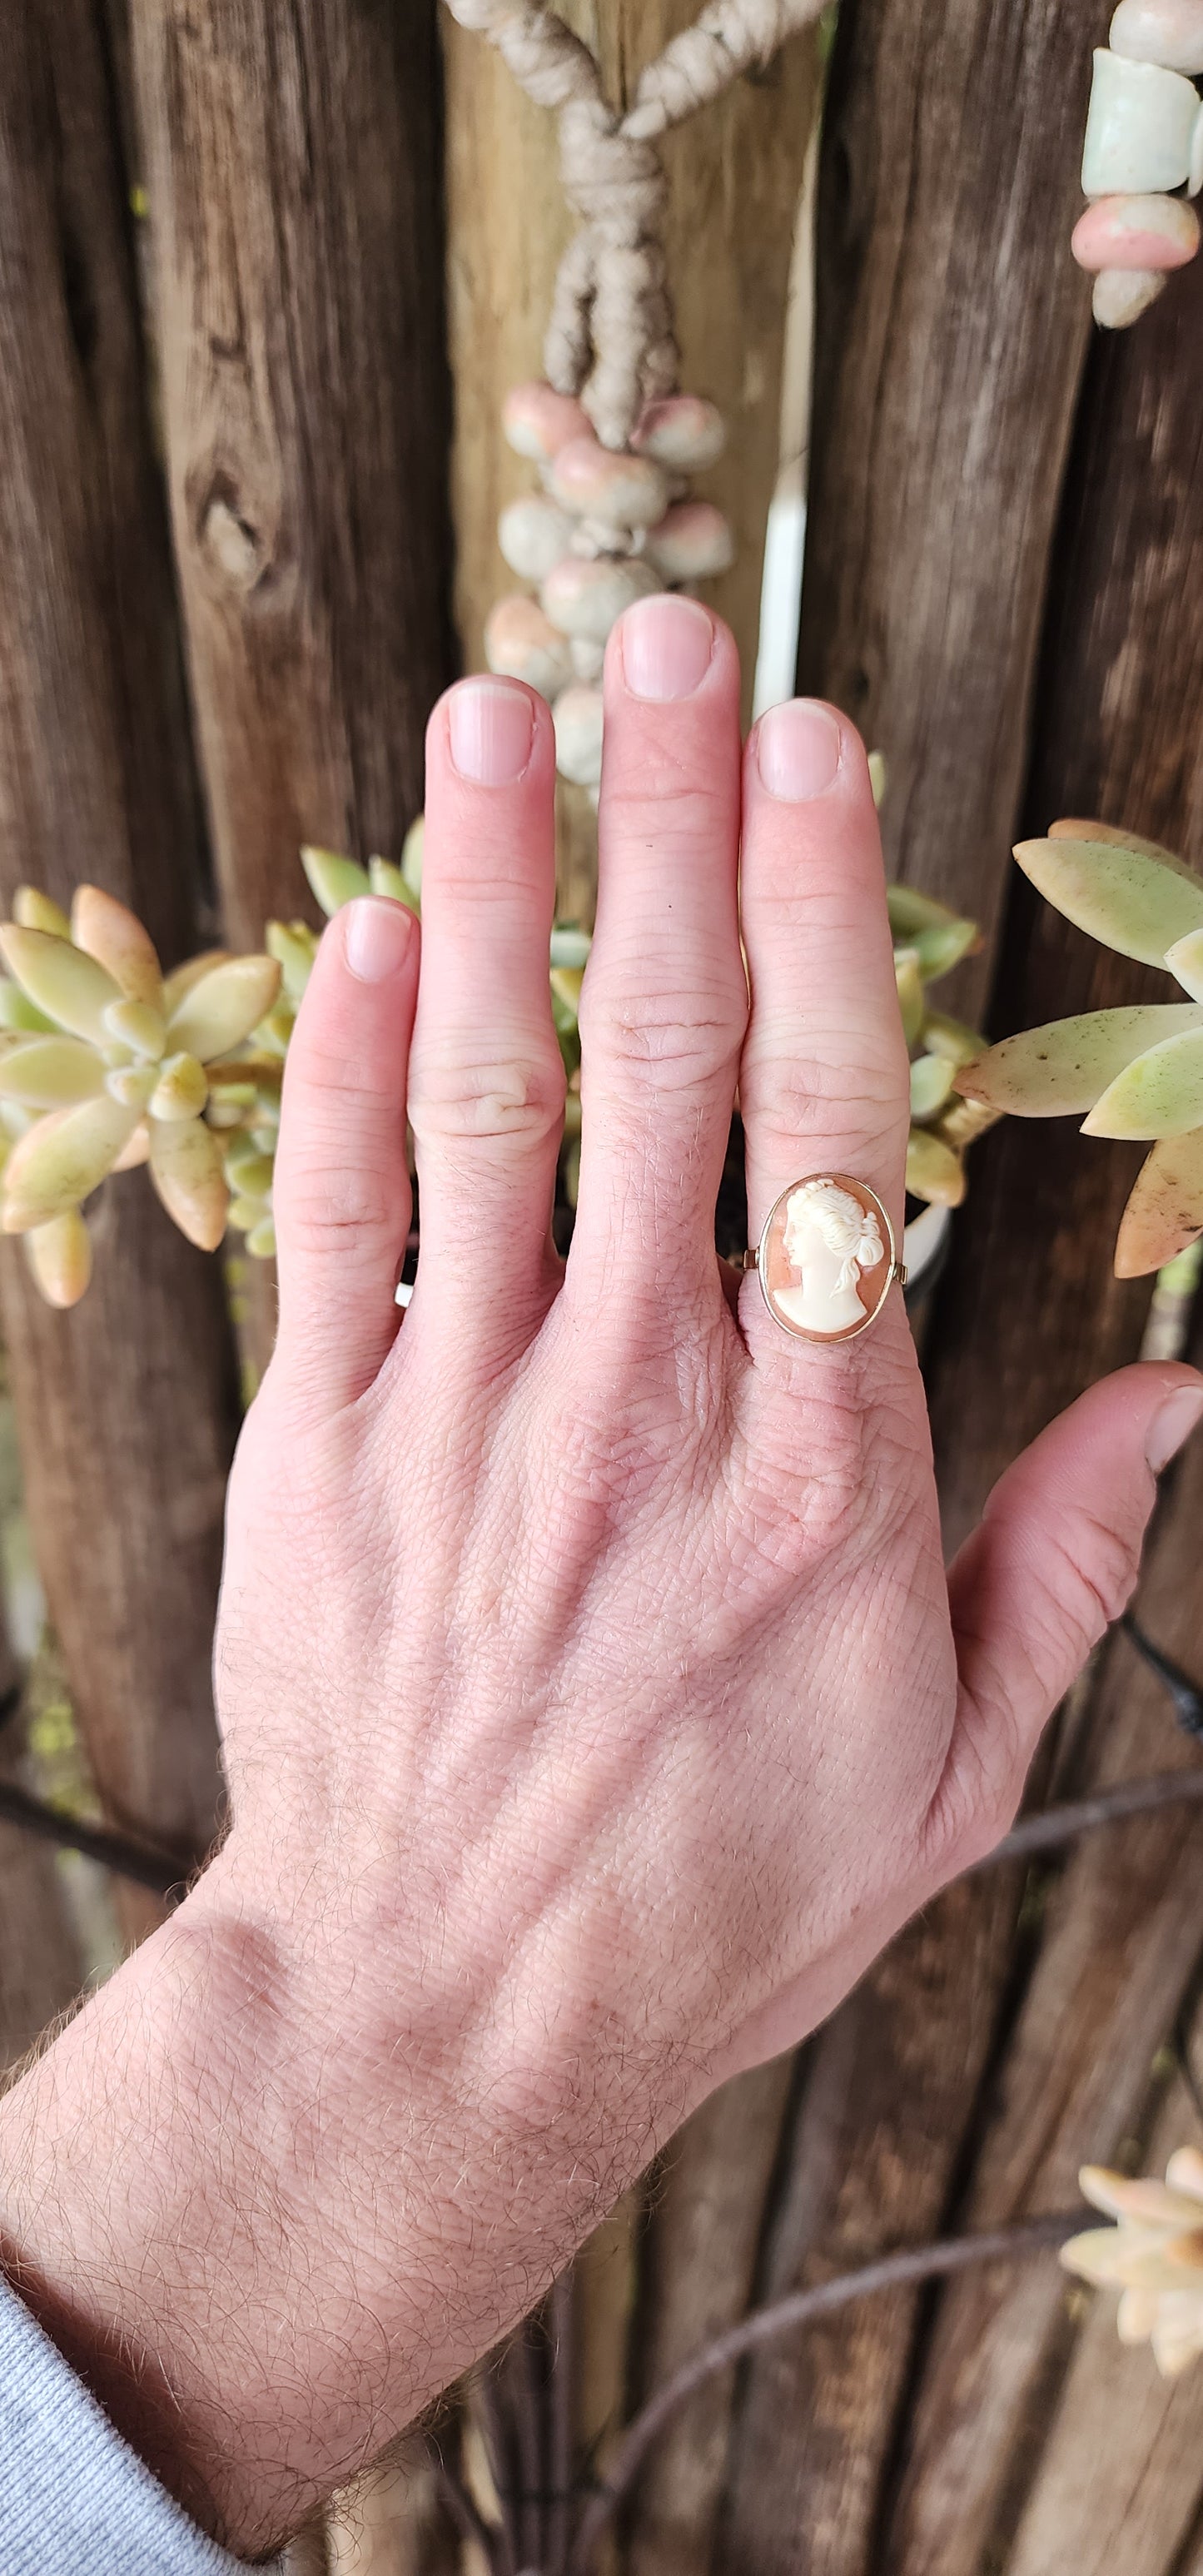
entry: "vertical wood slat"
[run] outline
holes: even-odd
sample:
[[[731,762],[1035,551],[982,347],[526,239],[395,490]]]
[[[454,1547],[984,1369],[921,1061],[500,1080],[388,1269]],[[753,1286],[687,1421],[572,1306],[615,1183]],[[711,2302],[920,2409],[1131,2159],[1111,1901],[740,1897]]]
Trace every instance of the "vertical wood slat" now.
[[[434,4],[409,9],[316,0],[302,10],[259,0],[131,0],[131,27],[154,255],[156,332],[162,365],[167,463],[191,680],[218,873],[231,934],[254,945],[267,915],[309,910],[296,852],[303,841],[393,856],[422,802],[424,723],[450,672],[447,375],[443,324],[438,55]]]
[[[697,487],[728,511],[739,552],[732,570],[704,593],[732,624],[743,655],[746,706],[754,673],[766,516],[778,469],[783,333],[793,234],[817,92],[817,55],[813,33],[791,41],[761,79],[742,81],[665,140],[670,197],[666,244],[687,388],[715,399],[729,424],[728,452]],[[532,468],[510,452],[500,432],[501,405],[509,386],[542,372],[542,341],[556,267],[572,226],[560,182],[555,118],[528,100],[494,49],[443,15],[447,81],[448,307],[455,404],[452,482],[456,535],[456,611],[466,665],[483,669],[483,627],[493,599],[517,586],[497,547],[497,519],[508,500],[532,488]],[[561,14],[598,51],[610,97],[629,95],[640,68],[697,13],[693,0],[567,0]],[[591,915],[596,834],[582,791],[561,790],[561,905]]]
[[[1087,1837],[1056,1875],[1046,1896],[1040,1951],[996,2077],[959,2223],[982,2227],[1073,2204],[1081,2162],[1114,2162],[1141,2127],[1153,2062],[1197,1976],[1203,1937],[1198,1904],[1201,1834],[1197,1813],[1186,1808]],[[1011,2575],[1006,2543],[1027,2489],[1039,2496],[1041,2452],[1063,2370],[1065,2284],[1054,2266],[988,2270],[944,2292],[907,2432],[907,2465],[880,2576],[959,2576],[986,2555]],[[1071,1791],[1176,1766],[1198,1767],[1199,1751],[1175,1733],[1168,1695],[1121,1636],[1109,1648],[1071,1779]],[[1201,1602],[1198,1534],[1203,1503],[1203,1445],[1194,1444],[1166,1492],[1138,1596],[1140,1619],[1166,1652],[1198,1667]],[[1063,2462],[1103,2421],[1088,2367],[1078,2367],[1061,2400],[1054,2439]],[[1156,2555],[1139,2562],[1139,2576],[1161,2576]],[[1137,2387],[1148,2362],[1127,2356]]]
[[[889,870],[944,896],[983,921],[988,944],[961,976],[950,1006],[972,1013],[984,1000],[1019,808],[1048,562],[1088,331],[1088,299],[1063,247],[1077,209],[1077,142],[1090,72],[1080,24],[1054,0],[1003,13],[982,0],[863,0],[841,10],[820,163],[815,397],[798,685],[842,704],[886,755],[890,783],[883,815]],[[955,1889],[873,1974],[815,2046],[765,2291],[780,2292],[888,2243],[911,2242],[942,2222],[975,2089],[986,2065],[1013,1936],[1018,1883],[1010,1873],[986,1887]],[[869,2576],[880,2483],[907,2374],[915,2301],[903,2298],[784,2346],[751,2369],[736,2431],[721,2555],[725,2575]]]
[[[80,0],[14,15],[0,55],[0,864],[4,903],[27,877],[63,901],[83,876],[134,904],[172,963],[193,944],[200,847],[161,492],[144,411],[141,348],[114,108],[95,10]],[[64,1317],[42,1306],[14,1244],[0,1261],[0,1290],[36,1550],[94,1772],[107,1811],[124,1826],[188,1850],[213,1832],[219,1775],[208,1671],[226,1475],[235,1419],[233,1367],[219,1271],[174,1232],[140,1172],[107,1185],[97,1210],[97,1278],[80,1308]],[[151,1900],[123,1898],[127,1930],[152,1919]]]

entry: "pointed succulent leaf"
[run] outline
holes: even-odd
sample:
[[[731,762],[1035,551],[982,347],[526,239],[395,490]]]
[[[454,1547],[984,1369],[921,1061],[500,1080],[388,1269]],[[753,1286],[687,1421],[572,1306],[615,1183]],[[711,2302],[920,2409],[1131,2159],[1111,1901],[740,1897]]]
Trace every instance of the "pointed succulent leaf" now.
[[[0,977],[0,1029],[7,1033],[26,1034],[55,1032],[56,1024],[48,1015],[38,1009],[16,983],[4,977]]]
[[[1135,848],[1112,843],[1046,839],[1018,844],[1013,855],[1040,892],[1076,926],[1123,955],[1161,966],[1168,948],[1203,924],[1203,881]]]
[[[108,1173],[138,1124],[139,1111],[122,1107],[106,1091],[95,1098],[49,1114],[38,1121],[14,1147],[4,1173],[3,1231],[20,1234],[45,1223],[83,1201]]]
[[[245,1129],[239,1129],[230,1136],[223,1149],[224,1166],[228,1180],[241,1190],[243,1172],[254,1167],[261,1159],[251,1137]]]
[[[966,1178],[961,1157],[949,1144],[930,1130],[912,1129],[909,1137],[906,1162],[906,1188],[909,1194],[930,1204],[955,1207],[961,1204],[966,1194]]]
[[[104,1066],[96,1050],[80,1039],[59,1035],[21,1039],[0,1054],[0,1095],[39,1110],[50,1110],[95,1096],[104,1086]]]
[[[1180,856],[1158,842],[1097,821],[1066,818],[1053,823],[1049,830],[1049,838],[1106,843],[1116,847],[1131,849],[1158,860],[1176,872],[1188,877],[1198,875]]]
[[[344,904],[371,891],[366,869],[348,857],[315,846],[304,846],[300,852],[302,865],[314,896],[322,910],[331,918]]]
[[[230,961],[231,952],[217,948],[199,953],[173,970],[163,980],[163,1012],[168,1021],[186,996],[200,981],[217,967]]]
[[[1157,1144],[1143,1166],[1129,1198],[1119,1230],[1115,1256],[1115,1275],[1121,1279],[1143,1277],[1158,1271],[1203,1234],[1203,1128]]]
[[[294,1003],[299,1003],[306,989],[317,950],[317,937],[308,925],[298,922],[287,924],[272,920],[265,928],[265,948],[281,967],[284,991]]]
[[[1093,1107],[1128,1064],[1164,1040],[1203,1025],[1203,1013],[1197,1005],[1172,1003],[1118,1008],[1078,1015],[1026,1031],[999,1043],[957,1072],[956,1088],[965,1098],[984,1102],[1001,1112],[1025,1116],[1056,1116],[1081,1113]]]
[[[918,1043],[924,1023],[925,1001],[923,982],[918,956],[914,948],[895,948],[894,963],[903,1027],[908,1049]]]
[[[128,1064],[113,1068],[105,1076],[105,1088],[110,1097],[122,1107],[133,1109],[140,1118],[147,1109],[158,1079],[158,1067],[145,1064]]]
[[[983,1053],[986,1043],[980,1033],[948,1015],[935,1011],[927,1011],[923,1031],[924,1046],[929,1053],[945,1059],[955,1067],[961,1067],[974,1061]]]
[[[203,1067],[196,1056],[183,1052],[172,1056],[158,1069],[159,1077],[147,1103],[151,1118],[168,1123],[193,1118],[201,1114],[208,1098],[208,1081]]]
[[[36,1284],[47,1303],[60,1310],[68,1310],[80,1301],[90,1282],[92,1270],[92,1246],[87,1226],[78,1208],[72,1208],[25,1234],[25,1250]]]
[[[1188,2146],[1174,2151],[1168,2161],[1166,2169],[1166,2181],[1174,2190],[1186,2194],[1195,2201],[1203,2202],[1203,2151],[1196,2147]]]
[[[421,813],[408,830],[402,847],[401,870],[407,884],[415,896],[421,896],[424,849],[425,817]]]
[[[954,1069],[950,1063],[932,1055],[922,1055],[910,1065],[910,1112],[912,1120],[921,1124],[935,1118],[947,1101],[952,1088]]]
[[[146,1001],[121,999],[107,1008],[103,1016],[105,1031],[111,1039],[146,1061],[158,1061],[163,1052],[166,1034],[164,1021],[159,1010]]]
[[[369,886],[372,893],[401,903],[411,912],[417,913],[420,908],[417,896],[405,877],[401,868],[379,856],[373,856],[368,863]]]
[[[150,1166],[152,1179],[160,1199],[180,1231],[198,1248],[209,1251],[219,1247],[225,1230],[229,1196],[217,1140],[201,1119],[167,1124],[155,1123],[150,1132]]]
[[[1127,2278],[1135,2250],[1124,2232],[1115,2227],[1088,2229],[1069,2239],[1060,2249],[1059,2258],[1063,2267],[1094,2284],[1102,2285]],[[1153,2236],[1149,2240],[1150,2251],[1156,2247],[1158,2240]]]
[[[247,1143],[249,1151],[234,1162],[228,1153],[225,1158],[226,1176],[237,1191],[238,1201],[255,1202],[262,1211],[262,1203],[274,1182],[274,1158],[256,1152],[249,1137]]]
[[[261,1221],[265,1211],[262,1199],[247,1193],[239,1193],[230,1201],[227,1219],[230,1226],[246,1235]]]
[[[954,1097],[935,1122],[935,1132],[956,1151],[960,1153],[998,1122],[1003,1113],[983,1103]]]
[[[14,921],[21,927],[36,929],[66,939],[71,938],[71,926],[67,915],[60,906],[38,889],[30,886],[22,886],[16,890],[12,908]]]
[[[144,1121],[137,1128],[111,1167],[114,1174],[142,1167],[149,1161],[149,1131]]]
[[[977,950],[981,944],[977,925],[968,919],[954,919],[948,923],[918,929],[911,935],[911,943],[918,957],[924,983],[934,981],[949,972],[967,956]]]
[[[550,964],[552,968],[578,969],[583,970],[588,961],[592,943],[590,933],[574,923],[556,925],[552,930],[550,944]]]
[[[69,933],[76,945],[101,962],[129,1000],[162,1009],[162,977],[159,957],[150,936],[133,912],[100,888],[84,884],[75,891]]]
[[[106,1041],[102,1015],[110,1005],[121,1001],[120,988],[99,963],[56,935],[12,925],[0,925],[0,950],[11,974],[34,1005],[65,1030],[100,1045]]]
[[[245,1237],[247,1251],[253,1258],[263,1260],[274,1258],[276,1251],[276,1235],[274,1219],[270,1214],[261,1218],[258,1224]]]
[[[1079,2187],[1092,2206],[1113,2217],[1189,2231],[1199,2225],[1203,2217],[1198,2201],[1156,2177],[1132,2177],[1105,2167],[1089,2165],[1079,2169]]]
[[[197,982],[172,1014],[167,1030],[173,1052],[191,1052],[203,1063],[224,1056],[245,1041],[274,1004],[282,976],[278,961],[260,953],[228,959]]]
[[[1155,1140],[1180,1136],[1203,1125],[1203,1024],[1163,1040],[1126,1067],[1099,1098],[1084,1123],[1083,1132],[1098,1137]]]
[[[951,907],[939,900],[908,885],[888,884],[887,889],[887,906],[892,935],[897,944],[908,945],[914,940],[915,934],[923,930],[945,928],[957,921],[959,917]]]
[[[888,782],[888,772],[885,756],[878,750],[868,752],[867,763],[870,783],[875,807],[880,810],[884,800]]]
[[[1185,990],[1197,1001],[1203,1002],[1203,928],[1179,940],[1166,953],[1165,964]]]
[[[281,1063],[286,1054],[296,1020],[296,1008],[286,996],[282,997],[258,1025],[255,1033],[257,1045],[267,1050],[271,1048]]]

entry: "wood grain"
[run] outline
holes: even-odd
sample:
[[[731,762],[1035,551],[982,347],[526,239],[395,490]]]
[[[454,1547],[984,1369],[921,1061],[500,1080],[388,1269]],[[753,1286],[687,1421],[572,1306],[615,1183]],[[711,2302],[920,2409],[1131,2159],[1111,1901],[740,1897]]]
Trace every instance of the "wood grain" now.
[[[63,901],[82,876],[104,885],[143,914],[169,963],[193,946],[202,853],[186,725],[163,503],[143,406],[142,358],[116,122],[96,10],[83,0],[15,15],[0,56],[0,895],[29,878]],[[184,1244],[138,1172],[106,1186],[97,1214],[97,1278],[80,1308],[63,1317],[42,1306],[15,1244],[0,1261],[0,1295],[38,1560],[99,1791],[113,1820],[185,1850],[204,1846],[214,1827],[219,1777],[209,1671],[225,1480],[235,1424],[234,1372],[218,1267]],[[148,1920],[152,1901],[125,1895],[127,1929]]]
[[[1196,264],[1131,334],[1099,337],[1092,354],[1058,536],[1023,828],[1041,834],[1058,814],[1099,815],[1203,858],[1203,504],[1203,266]],[[928,1373],[947,1534],[953,1545],[977,1516],[990,1485],[1014,1452],[1087,1383],[1137,1354],[1151,1283],[1116,1283],[1110,1269],[1118,1223],[1142,1150],[1080,1139],[1074,1121],[1009,1121],[979,1148],[936,1323],[936,1356]],[[1071,927],[1012,870],[1009,923],[991,1028],[997,1034],[1090,1007],[1174,996],[1170,979],[1116,957]]]
[[[671,194],[665,244],[676,302],[684,387],[715,399],[729,424],[728,452],[696,488],[724,507],[737,532],[738,554],[733,570],[704,593],[731,623],[743,654],[747,706],[754,672],[766,517],[778,469],[783,335],[793,233],[817,92],[816,41],[808,32],[790,43],[761,79],[739,81],[720,101],[667,138],[664,152]],[[494,598],[516,586],[496,543],[497,516],[511,497],[532,487],[532,469],[508,450],[500,431],[500,406],[510,385],[542,373],[542,341],[556,266],[572,228],[559,179],[555,120],[525,97],[495,51],[442,14],[447,84],[448,308],[455,400],[452,482],[456,536],[456,618],[467,667],[483,667],[483,625]],[[568,0],[561,13],[599,52],[611,98],[626,99],[643,65],[696,13],[695,0]],[[596,832],[580,791],[562,796],[562,909],[591,913]]]
[[[301,842],[393,855],[422,802],[424,723],[451,670],[446,472],[448,401],[442,307],[437,45],[433,4],[402,10],[377,0],[311,0],[304,9],[257,0],[132,0],[131,21],[151,228],[171,505],[206,796],[228,928],[244,944],[257,943],[267,914],[312,912],[296,861]]]
[[[883,820],[889,874],[920,884],[977,916],[991,940],[999,918],[1019,800],[1048,562],[1089,323],[1089,294],[1067,251],[1079,207],[1077,158],[1090,78],[1090,31],[1078,9],[1050,0],[1004,9],[976,0],[843,0],[832,66],[819,181],[816,370],[799,687],[835,700],[886,755],[890,779]],[[947,986],[949,1008],[971,1018],[989,986],[990,945]]]
[[[1198,1893],[1203,1831],[1197,1812],[1185,1808],[1088,1836],[1048,1884],[1039,1952],[995,2084],[960,2222],[969,2228],[1073,2204],[1077,2169],[1083,2161],[1114,2163],[1141,2129],[1153,2063],[1196,1976],[1200,1953]],[[1025,2493],[1034,2481],[1065,2359],[1065,2284],[1052,2268],[986,2272],[945,2292],[906,2438],[907,2465],[880,2576],[959,2576],[987,2561],[1010,2569],[1006,2552]],[[1074,1785],[1089,1786],[1201,1758],[1175,1730],[1168,1696],[1121,1636],[1111,1646],[1073,1768]],[[1139,1597],[1141,1620],[1164,1650],[1197,1668],[1200,1610],[1198,1530],[1203,1501],[1203,1445],[1195,1444],[1182,1464],[1153,1539]],[[1083,2417],[1098,2435],[1099,2410],[1091,2404]]]

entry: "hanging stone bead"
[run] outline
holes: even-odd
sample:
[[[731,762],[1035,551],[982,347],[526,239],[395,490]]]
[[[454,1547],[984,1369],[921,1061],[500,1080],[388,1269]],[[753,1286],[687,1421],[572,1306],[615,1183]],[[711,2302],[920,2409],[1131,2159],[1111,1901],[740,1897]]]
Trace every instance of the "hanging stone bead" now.
[[[723,513],[708,501],[683,501],[671,507],[661,522],[647,533],[646,556],[669,584],[713,578],[728,570],[736,557],[732,528]]]
[[[499,547],[508,566],[521,577],[540,583],[563,557],[572,544],[574,521],[549,498],[536,494],[518,498],[501,513],[498,529]]]
[[[573,677],[571,654],[565,637],[548,619],[536,601],[523,594],[506,595],[495,604],[486,623],[484,640],[486,661],[492,672],[521,680],[551,702]]]
[[[1165,195],[1113,195],[1094,201],[1079,219],[1070,242],[1074,257],[1081,267],[1093,273],[1111,269],[1167,271],[1183,266],[1197,253],[1200,237],[1199,222],[1193,208],[1181,200]]]
[[[531,382],[514,387],[505,398],[502,416],[504,433],[509,445],[517,454],[546,466],[567,442],[592,435],[591,426],[581,404],[571,397],[560,394],[544,382]]]
[[[624,530],[652,527],[663,517],[668,497],[664,476],[653,460],[607,449],[592,437],[572,440],[557,452],[549,473],[549,486],[555,499],[574,514]]]
[[[1129,59],[1156,64],[1187,75],[1203,75],[1203,0],[1120,0],[1111,24],[1110,43],[1113,52]]]
[[[1094,319],[1101,327],[1115,330],[1130,327],[1164,290],[1168,282],[1167,272],[1150,270],[1105,269],[1096,276],[1092,301]]]
[[[650,595],[663,587],[655,572],[639,558],[584,560],[570,556],[557,567],[544,583],[540,599],[548,620],[564,636],[604,645],[619,616],[639,599]]]
[[[558,698],[554,712],[557,768],[571,782],[590,788],[600,785],[605,704],[600,689],[574,684]]]
[[[631,446],[637,453],[646,454],[675,475],[705,471],[719,459],[726,445],[726,426],[716,406],[700,397],[677,394],[649,404],[632,435]]]
[[[1177,72],[1097,48],[1082,168],[1082,189],[1088,197],[1097,198],[1121,192],[1148,194],[1170,191],[1184,185],[1192,175],[1201,102],[1192,83]]]

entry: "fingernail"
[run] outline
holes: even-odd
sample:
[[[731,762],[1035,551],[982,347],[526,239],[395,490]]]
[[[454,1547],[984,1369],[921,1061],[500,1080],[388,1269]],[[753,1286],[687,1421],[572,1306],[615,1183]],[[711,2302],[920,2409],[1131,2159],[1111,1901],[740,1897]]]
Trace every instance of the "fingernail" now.
[[[1203,1385],[1178,1387],[1153,1418],[1147,1435],[1146,1450],[1149,1466],[1158,1475],[1182,1447],[1203,1416]]]
[[[621,621],[621,646],[624,675],[630,692],[641,700],[659,702],[680,701],[692,695],[707,674],[713,653],[715,630],[711,617],[698,603],[668,594],[658,594],[631,607]]]
[[[530,759],[533,739],[533,712],[530,699],[521,687],[501,679],[476,678],[463,682],[452,691],[448,704],[449,738],[453,764],[461,777],[473,783],[496,787],[513,783],[524,773]]]
[[[841,739],[839,726],[825,707],[813,701],[798,699],[769,710],[761,720],[757,734],[757,760],[762,783],[775,798],[798,804],[820,796],[833,784],[840,765]]]
[[[414,930],[414,916],[400,903],[376,897],[364,897],[353,900],[345,909],[344,953],[349,970],[361,981],[379,983],[398,970],[408,953]]]

